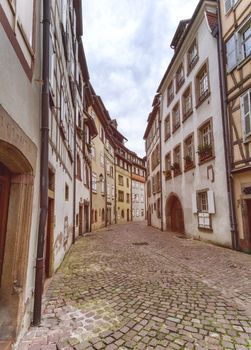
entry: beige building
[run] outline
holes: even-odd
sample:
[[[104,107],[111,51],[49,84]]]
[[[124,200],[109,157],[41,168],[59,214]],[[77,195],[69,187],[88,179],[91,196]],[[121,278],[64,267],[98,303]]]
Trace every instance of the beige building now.
[[[132,154],[132,176],[131,174],[132,180],[132,220],[135,221],[141,221],[146,219],[146,214],[145,193],[145,183],[146,175],[145,162],[145,158],[142,159],[135,154]]]
[[[222,70],[222,100],[227,102],[223,104],[224,116],[224,122],[227,145],[227,168],[229,183],[231,218],[231,225],[232,237],[235,247],[251,252],[251,160],[250,156],[251,152],[251,54],[251,6],[250,1],[224,0],[217,1],[220,5],[220,37],[223,39],[220,42],[220,47],[226,56],[219,56]]]

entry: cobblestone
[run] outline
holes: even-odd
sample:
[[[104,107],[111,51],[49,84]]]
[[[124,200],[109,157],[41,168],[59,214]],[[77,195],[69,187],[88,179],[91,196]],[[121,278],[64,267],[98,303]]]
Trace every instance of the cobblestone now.
[[[184,349],[208,350],[233,349],[238,350],[251,349],[251,259],[248,255],[197,241],[179,238],[169,233],[164,233],[152,228],[146,227],[144,223],[132,223],[125,225],[115,225],[108,229],[104,229],[77,240],[71,248],[59,270],[54,276],[43,301],[43,311],[41,327],[32,327],[20,343],[17,350],[76,350],[105,349],[109,350],[144,349]]]

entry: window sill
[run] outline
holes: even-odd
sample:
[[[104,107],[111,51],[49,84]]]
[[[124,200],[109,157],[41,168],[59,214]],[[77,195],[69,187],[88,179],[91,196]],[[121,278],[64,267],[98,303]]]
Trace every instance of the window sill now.
[[[187,172],[195,168],[195,164],[193,163],[190,165],[188,165],[184,167],[184,172]]]
[[[179,124],[174,126],[172,133],[173,134],[179,129],[181,124],[179,122]]]
[[[200,231],[209,233],[213,233],[213,229],[211,228],[202,227],[198,226],[198,230]]]
[[[196,109],[198,109],[201,105],[210,95],[211,94],[209,90],[204,96],[200,97],[196,106]]]
[[[193,109],[191,109],[191,110],[187,112],[187,113],[183,115],[183,118],[182,123],[184,123],[193,113]]]
[[[185,78],[183,78],[180,82],[176,82],[176,95],[180,89],[183,85],[185,81]]]
[[[188,64],[188,67],[187,78],[191,72],[199,60],[199,56],[197,55],[193,62]]]
[[[215,159],[215,156],[213,155],[206,157],[202,159],[199,159],[199,163],[198,164],[199,166],[205,164],[207,162]]]
[[[170,134],[166,136],[164,140],[165,143],[171,136],[171,134]]]

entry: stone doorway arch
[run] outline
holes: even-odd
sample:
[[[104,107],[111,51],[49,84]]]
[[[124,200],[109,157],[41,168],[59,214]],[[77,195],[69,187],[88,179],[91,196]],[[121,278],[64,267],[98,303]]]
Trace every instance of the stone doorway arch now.
[[[183,210],[181,202],[179,198],[176,194],[172,193],[167,199],[166,204],[166,230],[169,231],[178,232],[176,233],[185,234],[184,215]]]
[[[24,301],[26,286],[31,228],[32,213],[36,219],[39,213],[32,212],[33,204],[34,176],[36,167],[37,155],[37,147],[0,105],[0,173],[3,178],[7,178],[9,183],[8,196],[8,201],[5,201],[5,225],[1,232],[2,238],[4,234],[4,244],[2,247],[2,267],[0,291],[0,339],[11,339],[15,341],[21,327],[22,320],[26,312],[25,299]],[[6,191],[6,186],[2,180],[2,191]]]

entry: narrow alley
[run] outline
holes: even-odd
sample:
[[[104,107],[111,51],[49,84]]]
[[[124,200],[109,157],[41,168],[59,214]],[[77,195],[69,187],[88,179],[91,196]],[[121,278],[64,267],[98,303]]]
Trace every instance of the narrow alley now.
[[[31,327],[20,344],[18,350],[37,350],[130,349],[234,349],[238,350],[251,349],[251,265],[250,256],[234,251],[211,245],[204,242],[181,238],[146,226],[144,222],[112,226],[79,238],[71,248],[59,270],[53,277],[44,298],[42,322],[40,327]]]

